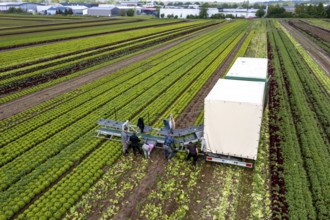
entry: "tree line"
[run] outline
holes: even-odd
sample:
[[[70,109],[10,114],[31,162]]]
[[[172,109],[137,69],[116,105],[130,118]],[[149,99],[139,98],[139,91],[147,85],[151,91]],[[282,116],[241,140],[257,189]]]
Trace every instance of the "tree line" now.
[[[293,12],[286,12],[285,8],[278,6],[280,5],[270,6],[268,7],[267,16],[269,18],[295,18],[293,17],[302,18],[330,18],[330,6],[324,7],[323,3],[319,3],[318,5],[304,4],[300,4],[295,6],[295,11]]]

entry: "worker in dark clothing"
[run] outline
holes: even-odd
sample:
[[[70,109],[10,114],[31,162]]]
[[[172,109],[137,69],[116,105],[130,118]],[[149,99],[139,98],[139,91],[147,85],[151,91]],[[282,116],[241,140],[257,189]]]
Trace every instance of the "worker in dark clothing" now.
[[[174,142],[174,138],[171,136],[173,136],[173,132],[170,132],[170,134],[166,136],[165,135],[165,140],[163,146],[164,150],[164,154],[165,158],[167,158],[169,162],[174,155],[175,151],[171,149],[171,145],[173,145],[175,149],[176,147]]]
[[[144,127],[145,127],[143,118],[139,118],[138,120],[137,127],[141,128],[140,129],[140,132],[143,133],[144,131]]]
[[[130,137],[131,147],[132,145],[134,155],[136,156],[136,151],[138,150],[139,152],[139,144],[140,140],[136,135],[136,131],[133,131],[133,133]]]
[[[196,164],[198,156],[198,151],[196,145],[191,142],[189,142],[189,144],[187,146],[188,155],[186,159],[186,160],[188,164],[189,159],[192,158],[193,158],[193,165],[196,169]]]

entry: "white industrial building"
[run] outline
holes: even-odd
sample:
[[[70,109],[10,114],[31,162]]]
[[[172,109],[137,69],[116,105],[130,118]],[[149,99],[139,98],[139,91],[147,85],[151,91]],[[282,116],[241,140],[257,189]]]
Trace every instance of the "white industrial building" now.
[[[111,16],[111,10],[115,7],[92,7],[87,10],[87,14],[91,16]]]
[[[246,18],[257,17],[255,16],[257,9],[227,9],[209,8],[207,12],[209,17],[213,16],[211,15],[220,14],[228,15],[230,14],[234,16],[235,17],[242,17]],[[160,8],[160,15],[164,14],[163,18],[167,18],[170,14],[171,17],[173,14],[174,18],[176,16],[179,18],[186,19],[188,15],[198,16],[200,12],[200,9],[196,8]]]
[[[26,3],[8,2],[3,2],[5,3],[0,3],[0,11],[7,11],[11,8],[22,9],[23,11],[32,12],[36,12],[37,10],[37,6],[38,6],[42,5],[38,3]]]
[[[179,18],[186,19],[188,15],[198,16],[200,12],[200,9],[194,9],[176,8],[160,8],[160,15],[164,14],[164,18],[167,18],[169,14],[171,17],[173,14],[174,18],[176,16]],[[217,8],[209,8],[207,12],[208,14],[208,16],[219,13]]]
[[[114,6],[112,5],[108,7],[93,7],[88,9],[88,15],[93,16],[122,16],[127,10],[131,9],[135,11],[135,14],[141,14],[141,10],[142,8],[138,6]]]
[[[239,9],[219,9],[219,13],[221,13],[225,15],[229,15],[230,14],[234,16],[235,17],[237,17],[252,18],[257,16],[255,15],[258,9],[243,9],[237,8]]]

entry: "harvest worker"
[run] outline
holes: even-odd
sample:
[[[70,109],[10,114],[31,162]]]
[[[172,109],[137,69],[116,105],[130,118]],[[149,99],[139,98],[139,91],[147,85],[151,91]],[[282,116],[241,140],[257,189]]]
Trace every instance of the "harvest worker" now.
[[[189,160],[192,156],[193,160],[193,165],[196,170],[196,164],[198,156],[198,151],[196,145],[191,142],[189,142],[189,144],[187,146],[188,155],[186,159],[187,163],[188,163]]]
[[[134,155],[136,156],[136,151],[138,150],[139,152],[139,144],[140,140],[136,135],[136,131],[133,131],[133,133],[130,137],[131,147],[132,145]]]
[[[150,154],[154,146],[154,145],[151,144],[147,144],[147,139],[142,146],[143,151],[146,159],[150,159]]]
[[[121,140],[123,147],[123,152],[124,156],[127,156],[128,155],[128,151],[129,137],[127,133],[128,132],[128,128],[126,127],[124,127],[124,129],[121,133]]]
[[[167,158],[169,162],[174,155],[174,151],[171,149],[171,145],[173,145],[175,149],[176,147],[174,142],[174,138],[171,136],[173,136],[173,132],[171,130],[170,134],[166,135],[165,138],[164,145],[163,143],[164,153],[165,159]],[[168,157],[167,155],[168,153]]]

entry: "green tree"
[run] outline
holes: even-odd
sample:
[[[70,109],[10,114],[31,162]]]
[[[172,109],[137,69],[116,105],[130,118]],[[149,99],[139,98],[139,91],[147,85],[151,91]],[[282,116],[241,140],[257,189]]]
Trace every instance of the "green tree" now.
[[[264,16],[265,14],[265,10],[263,9],[258,9],[256,12],[256,17],[259,17],[260,18]]]
[[[316,17],[317,17],[321,18],[326,17],[326,13],[325,9],[323,5],[323,3],[319,3],[317,7],[316,5]]]
[[[262,8],[260,4],[256,3],[254,3],[253,8],[256,9],[261,9]]]
[[[160,6],[156,6],[155,9],[156,7],[156,13],[157,11],[156,16],[158,18],[160,18]]]
[[[204,3],[200,8],[199,18],[203,19],[208,17],[207,10],[208,12],[208,6],[210,6],[206,3]]]
[[[325,10],[327,15],[325,16],[328,18],[330,18],[330,5],[328,5]]]
[[[135,13],[136,12],[132,9],[128,9],[126,13],[128,15],[126,16],[133,17]]]
[[[282,18],[287,16],[287,13],[285,13],[285,9],[284,8],[279,6],[280,5],[275,5],[277,6],[269,6],[268,8],[267,17],[272,18]]]
[[[295,8],[295,13],[297,16],[301,16],[300,15],[305,13],[305,5],[303,4],[298,4],[300,5],[296,5]]]

